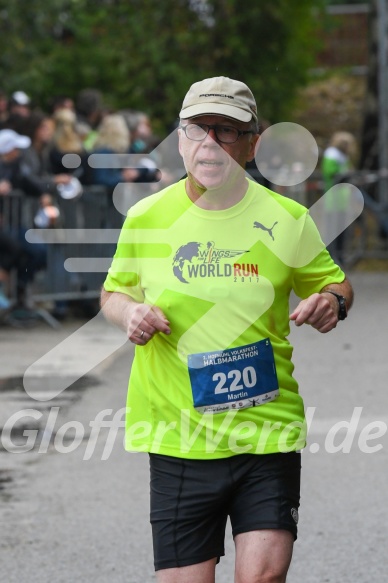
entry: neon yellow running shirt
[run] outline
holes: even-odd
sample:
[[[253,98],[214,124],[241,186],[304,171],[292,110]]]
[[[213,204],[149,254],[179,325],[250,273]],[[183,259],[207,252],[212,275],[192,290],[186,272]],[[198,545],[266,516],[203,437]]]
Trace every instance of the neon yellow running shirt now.
[[[115,255],[104,286],[107,291],[128,294],[136,301],[159,306],[170,322],[171,335],[158,333],[144,346],[137,346],[129,381],[126,423],[126,448],[131,451],[146,451],[185,458],[204,459],[220,458],[246,452],[258,454],[297,450],[305,446],[304,409],[293,374],[292,347],[287,338],[289,334],[289,295],[292,290],[303,299],[329,284],[342,282],[346,277],[329,255],[309,214],[304,207],[251,181],[243,199],[233,207],[218,211],[203,210],[188,199],[183,180],[145,199],[130,209],[122,230]],[[211,413],[212,407],[194,407],[195,398],[201,406],[217,398],[226,402]],[[262,386],[260,399],[250,398],[256,382]],[[203,362],[203,370],[194,370],[188,362]],[[264,354],[263,360],[255,360],[257,352]]]

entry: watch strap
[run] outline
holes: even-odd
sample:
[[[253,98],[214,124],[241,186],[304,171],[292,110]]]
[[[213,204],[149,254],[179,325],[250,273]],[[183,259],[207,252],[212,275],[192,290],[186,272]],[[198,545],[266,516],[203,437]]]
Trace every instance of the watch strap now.
[[[331,290],[324,290],[324,291],[320,293],[329,293],[335,296],[337,299],[339,307],[338,314],[338,319],[342,321],[343,320],[347,317],[346,297],[345,299],[345,297]]]

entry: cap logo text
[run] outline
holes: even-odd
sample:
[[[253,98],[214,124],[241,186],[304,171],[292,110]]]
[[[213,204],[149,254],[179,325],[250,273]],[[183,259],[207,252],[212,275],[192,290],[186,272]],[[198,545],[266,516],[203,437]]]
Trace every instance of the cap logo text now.
[[[222,97],[234,100],[234,97],[229,95],[223,94],[209,93],[207,94],[200,94],[199,97]]]

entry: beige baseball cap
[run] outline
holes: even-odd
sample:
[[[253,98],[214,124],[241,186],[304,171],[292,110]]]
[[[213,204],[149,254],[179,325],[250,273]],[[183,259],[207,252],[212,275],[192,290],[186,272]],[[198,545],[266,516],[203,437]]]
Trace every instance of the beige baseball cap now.
[[[244,122],[249,122],[253,119],[257,121],[257,108],[254,96],[246,84],[236,80],[221,76],[205,79],[195,83],[191,86],[184,99],[181,110],[179,115],[181,119],[185,119],[208,114],[221,115]]]

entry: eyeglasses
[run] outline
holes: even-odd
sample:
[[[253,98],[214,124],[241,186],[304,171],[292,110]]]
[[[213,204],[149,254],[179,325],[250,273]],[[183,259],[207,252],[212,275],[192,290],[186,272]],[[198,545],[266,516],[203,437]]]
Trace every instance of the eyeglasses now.
[[[190,123],[186,125],[180,125],[179,127],[184,131],[187,138],[194,141],[201,141],[205,139],[210,130],[214,130],[218,141],[220,142],[229,144],[234,143],[238,140],[241,135],[253,134],[256,133],[250,130],[244,131],[238,130],[237,128],[230,126],[217,125],[199,124]]]

